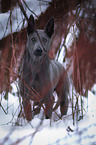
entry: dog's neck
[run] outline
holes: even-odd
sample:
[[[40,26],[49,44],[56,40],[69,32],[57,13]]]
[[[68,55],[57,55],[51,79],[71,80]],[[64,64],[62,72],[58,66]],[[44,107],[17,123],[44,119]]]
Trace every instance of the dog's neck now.
[[[29,58],[32,59],[28,62],[32,64],[30,64],[31,66],[32,73],[33,71],[35,74],[39,73],[39,75],[43,73],[45,73],[46,74],[48,70],[50,61],[49,56],[47,54],[45,55],[38,61],[39,60],[35,61],[34,62],[33,58]]]

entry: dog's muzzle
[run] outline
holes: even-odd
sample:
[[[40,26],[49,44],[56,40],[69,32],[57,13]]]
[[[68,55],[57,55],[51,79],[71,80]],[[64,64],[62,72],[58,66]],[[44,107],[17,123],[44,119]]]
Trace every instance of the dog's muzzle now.
[[[34,52],[34,54],[37,58],[37,56],[41,56],[43,52],[41,48],[39,46]]]

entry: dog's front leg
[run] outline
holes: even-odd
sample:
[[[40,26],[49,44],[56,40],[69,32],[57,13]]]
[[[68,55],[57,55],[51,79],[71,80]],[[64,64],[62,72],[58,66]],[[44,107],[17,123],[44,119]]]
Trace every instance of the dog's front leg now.
[[[24,60],[23,69],[22,67],[22,72],[20,82],[20,93],[22,97],[23,101],[23,104],[24,112],[26,120],[31,121],[33,117],[32,115],[31,106],[30,99],[32,95],[31,90],[30,92],[31,88],[30,85],[31,87],[31,80],[32,82],[31,76],[31,72],[30,74],[31,70],[30,67],[29,67],[27,62],[25,61]]]
[[[46,119],[47,119],[51,118],[52,114],[54,101],[54,97],[52,95],[50,98],[49,96],[47,100],[46,98],[45,105],[45,113]]]
[[[33,117],[32,116],[31,105],[30,100],[24,99],[23,101],[23,105],[24,109],[25,117],[28,121],[31,121]]]

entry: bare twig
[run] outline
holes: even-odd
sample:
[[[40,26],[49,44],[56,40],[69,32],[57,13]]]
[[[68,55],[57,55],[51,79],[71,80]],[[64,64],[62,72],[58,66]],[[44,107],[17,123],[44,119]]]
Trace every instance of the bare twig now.
[[[30,12],[32,12],[38,19],[38,17],[28,6],[24,0],[23,1],[24,3],[26,7],[27,7]]]
[[[18,4],[20,8],[26,19],[28,22],[28,17],[26,13],[20,0],[18,0]]]

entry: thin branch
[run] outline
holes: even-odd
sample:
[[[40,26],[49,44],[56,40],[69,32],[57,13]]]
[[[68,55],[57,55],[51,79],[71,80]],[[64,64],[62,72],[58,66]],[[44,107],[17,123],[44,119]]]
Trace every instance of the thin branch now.
[[[9,20],[10,20],[10,16],[9,14],[8,20],[6,25],[6,29],[2,38],[2,40],[4,36],[5,37],[6,32],[7,32]]]
[[[20,0],[18,0],[18,4],[20,8],[26,19],[28,22],[28,17],[25,10],[24,9],[22,4]]]
[[[24,3],[26,7],[27,7],[30,12],[32,12],[38,19],[38,17],[28,6],[24,0],[23,1]]]

